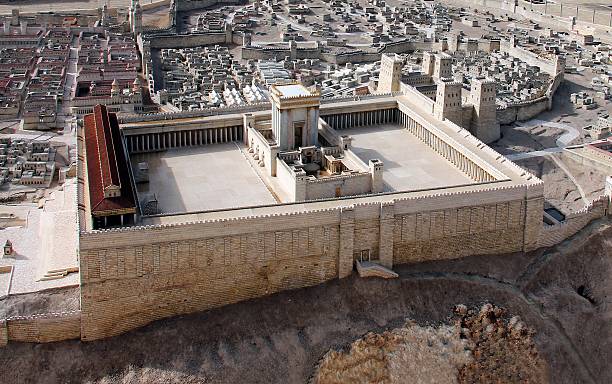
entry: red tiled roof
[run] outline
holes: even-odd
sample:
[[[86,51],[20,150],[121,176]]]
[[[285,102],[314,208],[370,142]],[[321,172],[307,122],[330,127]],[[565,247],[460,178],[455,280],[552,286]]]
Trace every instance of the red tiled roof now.
[[[121,141],[118,123],[115,113],[108,113],[106,106],[98,105],[94,107],[94,113],[84,116],[85,145],[91,210],[93,216],[105,216],[120,213],[117,211],[135,210],[134,197],[128,170],[128,166]],[[120,187],[121,196],[105,198],[105,189],[113,185]]]

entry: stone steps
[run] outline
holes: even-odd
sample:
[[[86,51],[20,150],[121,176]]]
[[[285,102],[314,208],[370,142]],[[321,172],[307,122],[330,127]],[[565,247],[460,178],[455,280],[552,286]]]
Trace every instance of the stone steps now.
[[[44,281],[60,279],[66,276],[70,273],[74,273],[79,271],[79,267],[69,267],[67,268],[50,270],[38,281]]]
[[[358,273],[360,277],[378,277],[386,279],[397,278],[398,274],[393,271],[392,270],[374,262],[368,261],[359,261],[355,261],[355,262]]]

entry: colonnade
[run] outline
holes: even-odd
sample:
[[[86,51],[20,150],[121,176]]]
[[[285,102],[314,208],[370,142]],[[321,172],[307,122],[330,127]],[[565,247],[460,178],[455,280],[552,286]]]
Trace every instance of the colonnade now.
[[[126,140],[129,152],[134,153],[148,152],[165,150],[167,149],[223,143],[242,140],[242,126],[231,126],[229,127],[224,127],[194,130],[177,131],[158,133],[151,133],[139,135],[126,135]]]
[[[370,111],[346,113],[323,116],[323,119],[334,129],[339,130],[356,127],[366,126],[379,124],[396,123],[398,120],[399,111],[396,107],[389,109],[385,109]]]
[[[409,132],[418,138],[460,170],[466,174],[472,179],[478,182],[487,182],[496,180],[494,177],[464,154],[448,143],[417,122],[409,116],[402,112],[400,116],[400,124],[406,128]]]

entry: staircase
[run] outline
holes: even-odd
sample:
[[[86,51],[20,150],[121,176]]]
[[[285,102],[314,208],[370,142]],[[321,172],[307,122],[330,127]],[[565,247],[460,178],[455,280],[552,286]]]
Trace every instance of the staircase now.
[[[368,261],[363,261],[355,260],[357,271],[360,277],[378,277],[386,279],[397,278],[398,274],[393,271],[392,270],[374,262]]]
[[[43,281],[59,279],[64,277],[68,275],[70,273],[75,273],[79,271],[79,267],[69,267],[71,268],[66,268],[51,270],[47,271],[43,277],[39,279],[39,281]]]

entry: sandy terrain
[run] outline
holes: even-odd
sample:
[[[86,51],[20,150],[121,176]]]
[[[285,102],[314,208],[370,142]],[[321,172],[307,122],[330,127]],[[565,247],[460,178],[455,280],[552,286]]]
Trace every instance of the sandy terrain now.
[[[460,302],[473,309],[486,301],[502,307],[535,331],[534,340],[538,353],[546,361],[551,383],[611,383],[612,336],[609,330],[609,321],[612,311],[607,304],[612,291],[609,277],[612,272],[612,222],[600,219],[571,240],[552,249],[523,254],[471,257],[454,261],[442,261],[397,267],[400,278],[392,280],[361,279],[354,276],[315,287],[286,292],[205,312],[164,320],[117,337],[90,343],[71,341],[42,345],[12,343],[0,350],[1,383],[54,383],[58,382],[127,383],[305,383],[314,375],[318,361],[330,350],[347,346],[369,332],[378,333],[403,326],[408,318],[420,326],[453,324],[452,309]],[[505,354],[501,360],[478,360],[480,365],[497,362],[506,367],[521,361],[519,355]],[[30,296],[29,305],[45,299],[39,294]]]

